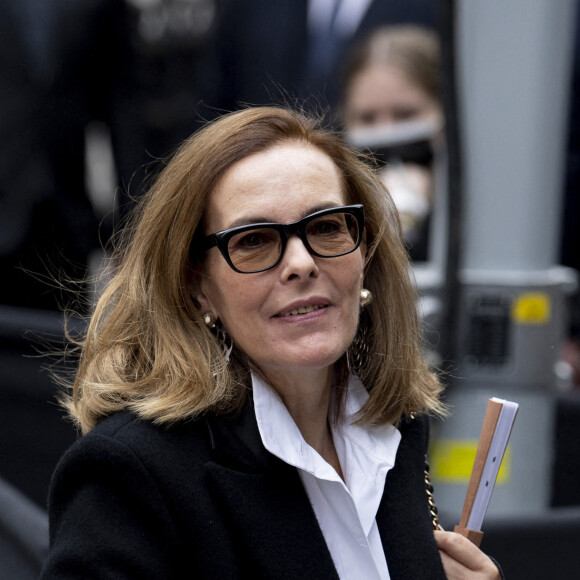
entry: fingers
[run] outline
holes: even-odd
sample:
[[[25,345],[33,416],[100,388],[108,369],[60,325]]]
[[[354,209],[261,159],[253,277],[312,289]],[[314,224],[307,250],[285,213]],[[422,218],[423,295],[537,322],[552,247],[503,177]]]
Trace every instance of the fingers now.
[[[434,531],[435,540],[439,548],[443,565],[448,578],[452,579],[457,578],[478,578],[491,580],[500,578],[498,569],[492,561],[478,548],[467,539],[459,534],[452,532]]]
[[[488,558],[478,548],[462,535],[452,532],[435,531],[435,539],[440,550],[470,569],[478,569],[484,562]]]

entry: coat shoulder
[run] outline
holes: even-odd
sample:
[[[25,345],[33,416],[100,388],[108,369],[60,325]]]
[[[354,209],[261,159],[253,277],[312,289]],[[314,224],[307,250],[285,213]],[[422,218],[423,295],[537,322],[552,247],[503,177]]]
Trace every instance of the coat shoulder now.
[[[220,517],[211,500],[207,485],[207,469],[211,462],[207,428],[203,419],[172,426],[168,428],[141,419],[130,413],[122,412],[104,419],[97,427],[74,443],[61,459],[53,476],[49,496],[51,554],[43,578],[110,577],[122,569],[128,573],[122,577],[156,578],[179,578],[187,566],[188,557],[199,547],[211,543],[219,532],[210,534],[213,525]],[[198,556],[202,560],[206,551],[200,549]]]
[[[192,485],[202,485],[203,467],[210,459],[210,447],[207,427],[202,419],[168,427],[159,426],[150,421],[144,420],[129,412],[120,412],[106,418],[90,432],[75,442],[63,455],[53,475],[48,502],[53,505],[70,489],[89,481],[110,480],[111,485],[134,485],[139,489],[145,480],[156,493],[164,496],[172,493],[172,485],[187,478]]]
[[[136,439],[140,444],[142,438],[150,438],[154,440],[162,440],[182,436],[193,436],[197,435],[204,436],[207,430],[204,419],[199,418],[175,423],[168,425],[158,424],[151,420],[143,419],[130,411],[120,411],[103,419],[98,425],[81,439],[89,440],[100,437],[111,438],[129,445]]]

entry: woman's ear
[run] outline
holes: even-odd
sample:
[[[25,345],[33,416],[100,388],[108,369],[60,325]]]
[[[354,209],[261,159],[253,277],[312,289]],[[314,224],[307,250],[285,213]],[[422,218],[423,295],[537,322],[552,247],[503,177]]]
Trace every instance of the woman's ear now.
[[[208,279],[201,275],[195,277],[190,287],[191,294],[192,296],[198,304],[202,313],[207,312],[211,312],[217,315],[217,311],[213,302],[210,297],[212,295],[211,286],[208,282]]]
[[[204,290],[203,277],[199,268],[190,268],[187,273],[187,282],[189,293],[191,297],[202,312],[212,311],[211,304]]]
[[[206,295],[201,289],[201,284],[199,290],[195,295],[193,295],[195,299],[199,305],[202,312],[216,312],[212,305],[210,300],[208,299]]]

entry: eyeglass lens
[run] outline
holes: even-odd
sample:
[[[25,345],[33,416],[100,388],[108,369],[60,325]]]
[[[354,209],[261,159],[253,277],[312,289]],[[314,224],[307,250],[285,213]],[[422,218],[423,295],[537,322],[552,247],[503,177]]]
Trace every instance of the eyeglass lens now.
[[[353,215],[349,213],[337,212],[309,219],[305,227],[305,237],[310,251],[321,257],[335,257],[353,251],[359,239],[359,230],[357,221]],[[266,269],[274,265],[279,259],[283,250],[282,232],[272,227],[261,227],[244,231],[234,235],[229,239],[227,248],[229,256],[234,266],[240,271],[247,272]]]

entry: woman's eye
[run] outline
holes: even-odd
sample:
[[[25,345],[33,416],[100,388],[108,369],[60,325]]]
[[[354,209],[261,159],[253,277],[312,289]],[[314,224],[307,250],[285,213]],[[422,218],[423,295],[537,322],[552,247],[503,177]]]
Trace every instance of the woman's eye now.
[[[229,245],[230,250],[235,251],[246,251],[250,250],[263,249],[276,242],[276,232],[265,230],[259,230],[257,231],[250,231],[236,235],[230,240]]]
[[[317,235],[329,235],[334,234],[340,231],[340,223],[336,220],[326,220],[322,221],[319,221],[314,224],[313,233]]]
[[[238,242],[238,245],[243,248],[253,248],[259,246],[265,242],[264,238],[261,234],[257,233],[249,233],[241,238]]]
[[[375,111],[362,111],[357,114],[354,120],[357,125],[364,126],[372,126],[378,124],[378,117]]]
[[[416,108],[406,107],[401,107],[393,111],[393,116],[394,122],[402,122],[412,120],[420,116],[421,111]]]

